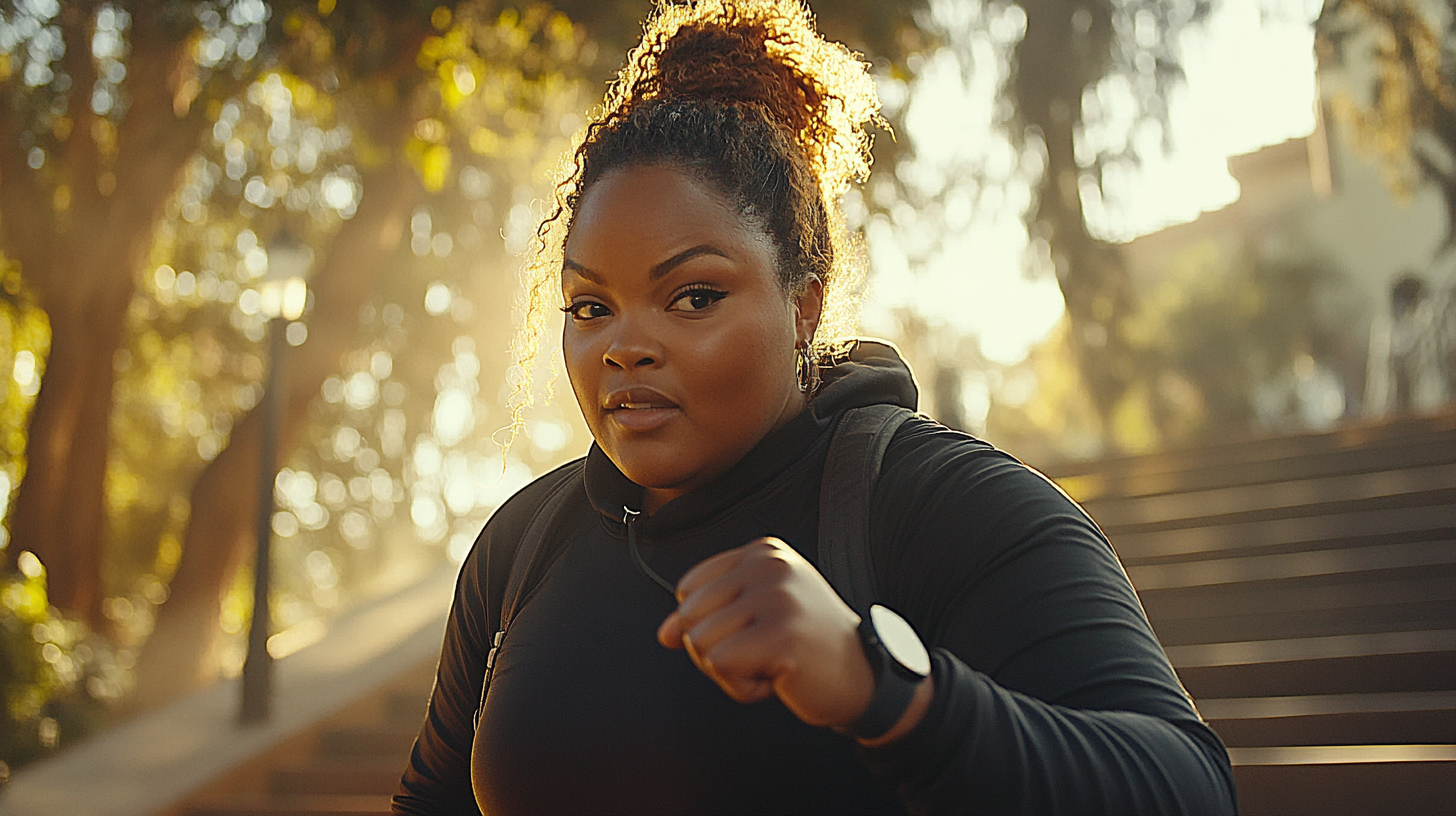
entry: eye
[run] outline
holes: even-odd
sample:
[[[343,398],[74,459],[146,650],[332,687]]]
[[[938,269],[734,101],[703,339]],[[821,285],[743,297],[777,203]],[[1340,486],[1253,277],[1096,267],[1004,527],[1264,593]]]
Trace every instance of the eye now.
[[[668,309],[692,312],[705,310],[728,295],[728,293],[723,291],[701,286],[697,286],[680,291],[674,298]]]
[[[569,304],[561,309],[575,321],[586,321],[609,315],[611,311],[603,304],[596,301],[584,300]]]

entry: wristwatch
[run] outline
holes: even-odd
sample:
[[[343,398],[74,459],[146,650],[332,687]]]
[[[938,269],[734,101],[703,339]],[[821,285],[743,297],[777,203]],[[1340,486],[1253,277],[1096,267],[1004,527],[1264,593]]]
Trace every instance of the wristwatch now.
[[[899,615],[885,606],[876,604],[871,606],[859,627],[860,638],[875,678],[875,687],[868,706],[857,719],[835,730],[858,739],[871,740],[882,736],[896,725],[909,707],[919,683],[930,674],[931,666],[929,654],[912,627]]]

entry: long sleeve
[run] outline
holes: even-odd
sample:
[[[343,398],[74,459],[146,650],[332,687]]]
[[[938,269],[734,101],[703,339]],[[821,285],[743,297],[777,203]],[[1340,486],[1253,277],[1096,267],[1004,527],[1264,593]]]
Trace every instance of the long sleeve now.
[[[914,813],[1134,814],[1145,813],[1229,814],[1236,811],[1231,770],[1223,745],[1199,717],[1156,640],[1132,588],[1106,539],[1079,507],[1037,473],[980,442],[926,422],[911,421],[892,444],[871,513],[872,553],[885,598],[912,622],[934,649],[935,698],[920,725],[893,745],[861,751],[864,759]]]
[[[440,660],[425,719],[392,802],[392,813],[413,816],[469,816],[480,813],[472,783],[471,759],[487,654],[500,620],[499,600],[503,595],[515,551],[533,513],[556,483],[572,474],[578,463],[568,463],[532,483],[509,499],[488,521],[463,563],[448,619]]]
[[[411,751],[410,759],[392,802],[392,813],[413,816],[479,815],[470,776],[470,758],[474,736],[475,710],[479,700],[486,655],[491,636],[480,579],[481,552],[488,537],[488,527],[462,566],[446,628],[440,662],[424,722]]]

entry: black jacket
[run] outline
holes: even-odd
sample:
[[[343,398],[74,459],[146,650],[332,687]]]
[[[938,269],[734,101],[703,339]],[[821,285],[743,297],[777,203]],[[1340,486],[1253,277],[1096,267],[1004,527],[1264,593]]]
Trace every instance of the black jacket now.
[[[640,507],[640,492],[598,449],[525,487],[493,516],[462,567],[428,714],[393,804],[396,814],[519,813],[1217,813],[1235,812],[1232,777],[1225,749],[1197,714],[1165,657],[1109,544],[1089,518],[1048,480],[985,443],[917,416],[901,427],[891,442],[870,511],[870,543],[881,601],[906,616],[932,649],[936,695],[920,726],[894,745],[867,750],[828,730],[804,725],[774,699],[746,706],[734,703],[681,653],[658,646],[654,631],[676,602],[633,565],[624,538],[622,507]],[[642,555],[655,571],[674,581],[701,559],[765,535],[779,536],[814,561],[819,487],[833,425],[847,408],[886,402],[914,408],[917,393],[908,369],[888,347],[866,343],[832,371],[809,409],[773,433],[716,482],[671,502],[638,527]],[[586,499],[570,507],[555,529],[565,538],[563,553],[513,622],[497,662],[478,731],[473,727],[483,672],[514,548],[540,499],[556,483],[584,478]]]

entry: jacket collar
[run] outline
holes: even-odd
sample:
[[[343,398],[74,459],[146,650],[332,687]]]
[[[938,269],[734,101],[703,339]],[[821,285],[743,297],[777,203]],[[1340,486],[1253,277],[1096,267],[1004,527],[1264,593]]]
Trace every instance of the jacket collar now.
[[[846,410],[876,404],[889,403],[915,410],[919,393],[912,373],[893,345],[883,341],[860,340],[833,365],[822,370],[823,384],[805,410],[759,442],[745,457],[713,482],[673,500],[644,522],[642,531],[652,538],[661,538],[705,522],[752,495],[792,463],[804,456]],[[628,480],[594,442],[587,456],[585,466],[586,491],[593,506],[610,520],[609,529],[621,533],[625,509],[642,507],[642,488]]]

